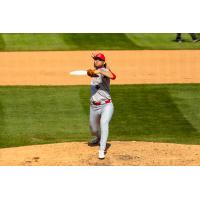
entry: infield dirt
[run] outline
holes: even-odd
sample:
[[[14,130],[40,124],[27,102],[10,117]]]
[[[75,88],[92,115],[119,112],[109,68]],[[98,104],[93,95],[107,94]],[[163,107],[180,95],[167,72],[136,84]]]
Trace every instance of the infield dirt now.
[[[199,65],[200,61],[200,50],[142,50],[140,51],[103,51],[108,59],[107,58],[108,65],[110,65],[113,70],[117,75],[117,79],[111,83],[113,84],[131,84],[154,83],[200,83],[200,69]],[[86,85],[90,83],[90,79],[86,76],[70,76],[68,72],[75,70],[81,70],[90,68],[93,64],[91,57],[91,51],[65,51],[61,52],[0,52],[0,85]]]
[[[111,146],[108,150],[107,156],[105,160],[101,161],[97,160],[97,153],[98,147],[88,147],[86,143],[67,143],[40,145],[12,148],[0,149],[0,165],[200,165],[200,145],[186,145],[143,142],[131,142],[110,142]],[[103,51],[108,59],[108,63],[117,75],[117,79],[111,84],[132,84],[155,83],[200,83],[200,50],[183,50],[179,51],[173,50],[168,50],[157,51],[159,50],[145,51]],[[0,85],[86,85],[90,83],[89,77],[77,77],[68,75],[70,71],[88,69],[92,64],[92,60],[90,57],[92,51],[66,51],[61,52],[0,52]]]

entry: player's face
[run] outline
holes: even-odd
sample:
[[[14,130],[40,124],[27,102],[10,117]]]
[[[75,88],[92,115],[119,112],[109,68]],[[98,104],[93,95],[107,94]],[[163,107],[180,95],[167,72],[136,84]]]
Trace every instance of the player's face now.
[[[96,58],[95,60],[94,58],[95,65],[96,67],[100,67],[104,65],[104,61],[100,59]]]

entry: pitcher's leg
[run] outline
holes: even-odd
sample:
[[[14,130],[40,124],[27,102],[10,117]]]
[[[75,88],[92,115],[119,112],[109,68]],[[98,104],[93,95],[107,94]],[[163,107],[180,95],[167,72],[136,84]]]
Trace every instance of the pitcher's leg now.
[[[101,151],[105,151],[109,132],[109,123],[112,117],[114,109],[112,102],[110,103],[105,105],[105,106],[102,111],[101,116],[100,125],[101,129],[101,133],[100,148]]]
[[[95,110],[90,107],[90,118],[89,120],[91,133],[92,135],[98,137],[99,139],[100,135],[99,137],[100,123],[100,116],[98,112],[98,111]]]

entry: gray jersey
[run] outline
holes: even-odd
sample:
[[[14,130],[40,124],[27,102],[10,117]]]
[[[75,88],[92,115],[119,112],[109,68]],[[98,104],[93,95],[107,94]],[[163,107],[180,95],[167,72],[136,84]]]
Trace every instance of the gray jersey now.
[[[92,77],[91,84],[91,96],[90,101],[93,102],[100,102],[104,101],[108,99],[111,99],[110,92],[110,78],[107,77],[99,73],[97,77]],[[100,70],[106,71],[110,71],[109,70],[105,68],[101,68]]]

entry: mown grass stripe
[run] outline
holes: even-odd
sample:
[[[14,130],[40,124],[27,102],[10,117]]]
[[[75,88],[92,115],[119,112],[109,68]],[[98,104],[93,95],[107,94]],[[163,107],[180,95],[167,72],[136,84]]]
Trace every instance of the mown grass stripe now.
[[[90,93],[89,86],[2,86],[0,89],[0,147],[6,147],[27,145],[49,143],[71,141],[86,141],[90,137],[88,124],[89,112],[89,97]],[[196,144],[200,144],[200,134],[199,127],[197,123],[200,119],[200,115],[197,108],[197,103],[200,98],[200,84],[184,84],[166,85],[113,85],[111,89],[115,110],[113,118],[110,125],[110,140],[134,140]]]
[[[176,34],[174,33],[116,33],[59,33],[29,33],[23,34],[15,33],[11,34],[7,33],[2,33],[0,36],[0,51],[52,51],[75,50],[139,50],[150,49],[156,50],[171,49],[175,50],[188,49],[200,49],[199,43],[193,43],[189,34],[183,34],[184,42],[180,43],[175,42]]]

